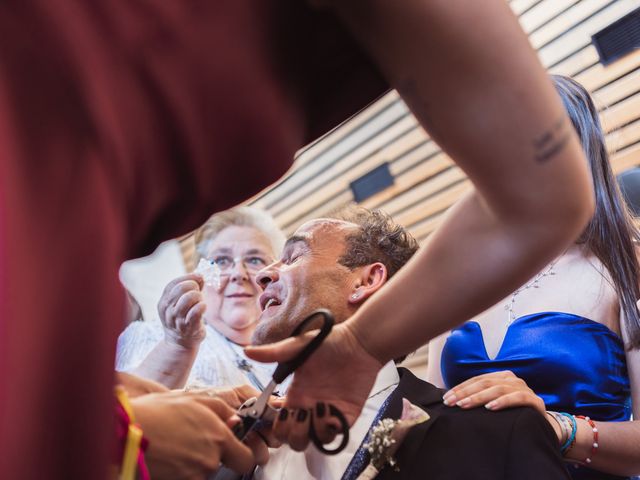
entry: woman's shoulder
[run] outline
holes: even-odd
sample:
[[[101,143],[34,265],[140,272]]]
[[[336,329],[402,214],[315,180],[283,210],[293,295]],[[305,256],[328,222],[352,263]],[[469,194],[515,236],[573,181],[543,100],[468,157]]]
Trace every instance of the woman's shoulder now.
[[[120,335],[118,341],[131,341],[138,338],[161,337],[162,332],[163,330],[162,325],[158,318],[153,320],[144,320],[131,322]]]
[[[121,371],[126,371],[138,366],[146,356],[162,339],[162,325],[159,320],[153,321],[137,321],[130,323],[120,335],[117,341],[116,352],[116,370]]]

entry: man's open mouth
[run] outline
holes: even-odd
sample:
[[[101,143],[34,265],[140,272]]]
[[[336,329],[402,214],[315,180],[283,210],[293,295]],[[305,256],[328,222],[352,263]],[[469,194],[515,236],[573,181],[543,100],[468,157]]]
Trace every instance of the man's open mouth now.
[[[282,303],[275,297],[274,297],[266,295],[262,295],[260,299],[260,304],[263,311],[267,310],[270,307],[279,305]]]

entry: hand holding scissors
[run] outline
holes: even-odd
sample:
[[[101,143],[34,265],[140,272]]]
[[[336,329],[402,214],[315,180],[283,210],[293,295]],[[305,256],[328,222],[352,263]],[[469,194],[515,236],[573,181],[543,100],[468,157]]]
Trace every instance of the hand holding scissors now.
[[[250,432],[273,424],[280,415],[282,419],[281,411],[270,406],[268,402],[276,387],[286,379],[289,375],[297,370],[321,344],[331,331],[334,324],[333,317],[329,311],[320,309],[315,311],[299,324],[293,332],[292,337],[302,334],[309,325],[320,317],[323,322],[322,326],[315,337],[291,360],[279,363],[272,377],[271,381],[259,397],[247,400],[236,413],[242,418],[242,422],[233,429],[237,438],[244,439]],[[309,421],[309,437],[318,450],[326,454],[332,455],[341,452],[347,445],[349,438],[349,426],[346,419],[339,410],[330,407],[328,413],[337,419],[340,424],[338,434],[342,434],[342,441],[335,449],[327,449],[317,434],[314,425],[313,412]],[[305,419],[308,412],[303,410]]]

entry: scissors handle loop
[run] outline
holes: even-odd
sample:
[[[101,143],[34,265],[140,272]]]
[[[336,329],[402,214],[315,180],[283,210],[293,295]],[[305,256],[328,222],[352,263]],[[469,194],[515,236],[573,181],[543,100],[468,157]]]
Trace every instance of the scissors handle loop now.
[[[339,434],[342,434],[342,439],[339,445],[332,449],[327,449],[319,438],[315,429],[313,416],[309,426],[309,436],[312,442],[319,451],[326,455],[335,455],[344,450],[349,441],[349,434],[350,430],[349,425],[343,413],[332,405],[329,405],[329,410],[330,416],[336,417],[340,423]]]

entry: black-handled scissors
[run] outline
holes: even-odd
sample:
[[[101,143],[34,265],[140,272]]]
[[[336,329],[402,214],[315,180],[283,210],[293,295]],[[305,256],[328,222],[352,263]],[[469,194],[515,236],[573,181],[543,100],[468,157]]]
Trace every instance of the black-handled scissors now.
[[[279,363],[273,374],[272,379],[260,396],[249,399],[240,407],[237,413],[242,419],[242,423],[235,426],[233,430],[236,437],[242,440],[252,431],[273,424],[280,410],[270,407],[268,402],[276,387],[303,364],[308,358],[321,344],[331,331],[334,324],[333,316],[328,310],[320,309],[315,311],[301,322],[292,333],[292,337],[297,336],[304,332],[311,322],[321,317],[323,322],[318,334],[304,348],[299,354],[290,361]],[[340,411],[334,408],[329,408],[329,415],[337,418],[341,426],[342,441],[338,447],[330,450],[324,447],[317,435],[313,425],[313,415],[311,419],[309,435],[313,443],[321,452],[331,455],[341,452],[347,445],[349,438],[349,427],[345,417]]]

